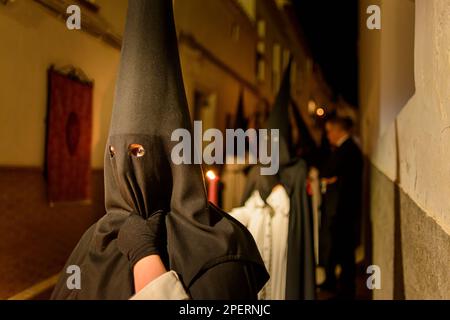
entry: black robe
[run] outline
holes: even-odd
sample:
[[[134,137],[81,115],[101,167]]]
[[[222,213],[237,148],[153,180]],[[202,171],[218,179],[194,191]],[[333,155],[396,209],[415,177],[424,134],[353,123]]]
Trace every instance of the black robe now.
[[[343,250],[354,250],[358,244],[359,236],[361,212],[362,190],[362,172],[363,166],[362,153],[352,138],[349,138],[339,147],[334,150],[330,155],[320,173],[321,177],[329,178],[334,177],[338,178],[337,182],[328,186],[322,202],[322,216],[320,236],[320,255],[321,265],[328,265],[332,248],[336,251],[335,255],[340,256]]]
[[[256,299],[258,292],[268,280],[268,275],[254,240],[246,228],[230,216],[207,202],[202,169],[199,165],[185,163],[175,164],[170,153],[178,142],[172,140],[171,133],[180,128],[193,133],[183,85],[173,16],[172,1],[162,0],[130,0],[110,129],[105,155],[105,193],[106,215],[102,218],[85,233],[69,258],[52,295],[52,299],[129,299],[134,292],[132,271],[126,257],[120,253],[117,247],[117,236],[120,228],[129,215],[135,213],[146,219],[159,209],[167,212],[166,220],[167,236],[167,257],[164,261],[168,269],[176,271],[188,294],[194,299]],[[68,290],[66,283],[69,275],[64,272],[69,265],[78,265],[81,270],[81,290]]]
[[[307,193],[307,166],[305,160],[298,160],[283,168],[280,173],[282,185],[286,188],[290,198],[287,264],[286,289],[286,300],[314,300],[316,297],[315,288],[315,269],[316,265],[315,261],[314,248],[313,223],[309,197]]]
[[[210,204],[210,209],[216,217],[217,221],[210,232],[201,232],[190,224],[178,221],[180,217],[171,213],[166,219],[169,237],[168,242],[168,252],[171,257],[169,267],[178,273],[187,292],[192,299],[243,300],[257,298],[257,294],[268,279],[268,275],[251,236],[244,226],[225,213]],[[127,216],[122,214],[108,213],[86,231],[68,259],[50,299],[63,300],[122,300],[129,299],[134,293],[133,276],[128,260],[117,248],[117,233]],[[69,265],[78,265],[81,270],[81,290],[69,290],[66,283],[70,275],[65,273]],[[223,234],[220,248],[215,238],[219,234]]]

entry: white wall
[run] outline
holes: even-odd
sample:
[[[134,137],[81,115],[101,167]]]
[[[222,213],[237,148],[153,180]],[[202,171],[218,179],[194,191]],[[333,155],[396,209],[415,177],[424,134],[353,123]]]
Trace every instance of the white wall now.
[[[360,0],[360,86],[361,128],[364,151],[371,162],[370,187],[371,195],[370,208],[373,236],[373,262],[382,268],[382,289],[374,291],[374,299],[393,299],[403,285],[406,299],[447,299],[450,295],[448,280],[450,276],[448,242],[450,231],[450,202],[448,196],[450,192],[450,118],[450,0]],[[367,18],[366,7],[372,4],[381,5],[382,27],[380,31],[367,29],[365,23]],[[401,189],[398,195],[394,190],[397,182]],[[394,239],[400,234],[400,241]]]
[[[450,203],[449,199],[450,191],[450,121],[449,117],[450,109],[450,0],[416,0],[416,26],[415,65],[416,93],[399,115],[398,119],[400,142],[400,168],[401,186],[408,195],[435,220],[450,235]]]
[[[51,16],[44,7],[31,0],[23,0],[4,6],[0,4],[0,37],[1,41],[0,58],[0,118],[2,122],[0,129],[0,166],[42,166],[44,160],[45,142],[45,121],[47,97],[46,71],[52,63],[57,66],[73,65],[82,69],[91,78],[95,80],[93,108],[92,164],[94,168],[101,168],[103,164],[104,147],[109,124],[117,68],[120,51],[81,31],[68,31],[63,21]]]
[[[99,12],[104,19],[110,24],[113,31],[118,33],[118,34],[122,35],[125,27],[127,9],[128,7],[128,0],[95,0],[96,4],[101,8]]]
[[[448,198],[450,191],[450,168],[449,164],[450,154],[450,130],[446,129],[450,124],[448,116],[450,109],[450,2],[446,0],[416,0],[415,69],[415,82],[416,92],[411,99],[403,108],[397,118],[399,131],[400,165],[400,184],[403,190],[450,234],[450,202]],[[392,147],[395,141],[395,132],[392,123],[377,147],[377,151],[373,158],[374,163],[384,172],[393,178],[392,174],[395,170],[395,154]]]
[[[382,135],[394,121],[396,117],[415,92],[414,73],[414,46],[415,24],[415,8],[414,1],[408,0],[396,0],[392,1],[383,1],[381,6],[382,14],[381,49],[381,79],[380,123],[380,132]]]

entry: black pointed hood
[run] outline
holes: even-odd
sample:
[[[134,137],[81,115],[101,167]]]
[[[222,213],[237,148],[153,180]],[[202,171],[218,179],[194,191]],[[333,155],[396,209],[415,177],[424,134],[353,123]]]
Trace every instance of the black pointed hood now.
[[[299,140],[295,146],[296,150],[296,155],[302,157],[309,165],[314,161],[314,157],[316,153],[317,147],[315,142],[310,133],[308,128],[298,107],[295,101],[291,100],[291,104],[296,125],[298,130],[299,136]]]
[[[244,107],[244,91],[242,88],[239,93],[238,101],[234,119],[234,121],[230,121],[230,128],[236,130],[241,129],[246,131],[248,127],[248,120],[245,116]],[[248,150],[249,140],[250,139],[246,138],[246,145],[242,153],[237,150],[227,151],[227,157],[236,157],[245,158]],[[241,168],[246,166],[244,165],[235,165],[231,165],[235,168]],[[227,169],[231,166],[227,165]]]
[[[177,143],[171,141],[171,135],[174,130],[182,128],[191,131],[191,123],[182,78],[172,6],[172,1],[153,0],[151,1],[130,1],[122,51],[120,66],[112,115],[109,139],[105,160],[106,200],[107,209],[113,209],[119,206],[132,210],[145,217],[158,210],[189,208],[192,216],[208,207],[201,166],[197,165],[174,165],[170,158],[172,147]],[[133,148],[141,148],[142,157],[137,157]],[[206,222],[209,218],[205,216],[196,218]],[[117,189],[121,190],[121,196],[117,197]]]
[[[288,165],[292,158],[291,151],[292,140],[291,135],[291,128],[289,118],[289,106],[291,98],[290,91],[291,86],[290,82],[291,60],[290,60],[284,74],[282,82],[273,107],[266,121],[263,129],[279,129],[279,171],[284,166]],[[240,204],[244,205],[246,200],[251,196],[254,190],[258,190],[261,197],[265,202],[271,193],[273,188],[281,182],[279,175],[260,175],[261,166],[259,165],[253,167],[249,173],[246,187]],[[260,143],[267,143],[267,141],[260,141]],[[274,158],[272,153],[272,161],[276,161]]]
[[[246,117],[245,118],[244,103],[244,91],[245,90],[241,89],[239,96],[236,113],[234,123],[234,129],[240,129],[247,130],[248,125],[248,121]]]
[[[282,82],[273,107],[265,124],[265,129],[278,129],[280,134],[279,154],[280,166],[286,165],[291,159],[292,140],[291,133],[291,127],[289,119],[289,105],[291,100],[291,96],[290,92],[291,88],[290,76],[291,72],[291,58],[283,76]]]

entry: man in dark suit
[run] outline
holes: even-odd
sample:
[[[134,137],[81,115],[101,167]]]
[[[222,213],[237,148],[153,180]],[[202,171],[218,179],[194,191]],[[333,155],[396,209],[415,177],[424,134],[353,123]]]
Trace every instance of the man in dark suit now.
[[[321,171],[323,198],[321,228],[322,260],[326,273],[326,280],[320,287],[325,290],[334,291],[337,285],[335,270],[337,265],[341,266],[339,293],[341,297],[353,298],[355,294],[355,278],[356,274],[355,259],[355,250],[358,242],[361,201],[363,161],[361,151],[351,136],[353,124],[352,119],[335,117],[328,120],[326,124],[326,131],[328,140],[332,148],[332,151]]]

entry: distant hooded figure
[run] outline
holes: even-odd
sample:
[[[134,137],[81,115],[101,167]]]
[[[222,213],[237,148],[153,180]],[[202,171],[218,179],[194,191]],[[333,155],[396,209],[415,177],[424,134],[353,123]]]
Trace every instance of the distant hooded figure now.
[[[254,156],[249,153],[247,148],[250,144],[250,139],[246,138],[245,141],[246,146],[241,152],[234,150],[226,154],[226,163],[224,166],[221,176],[221,182],[223,183],[224,187],[222,194],[222,208],[225,210],[230,210],[240,204],[241,198],[245,187],[247,171],[249,167],[248,161],[246,161],[246,156],[250,159]],[[239,95],[235,118],[232,129],[246,131],[247,129],[248,122],[244,112],[244,91],[242,88]]]
[[[260,294],[260,299],[293,300],[311,300],[315,298],[315,273],[314,244],[311,212],[309,206],[309,201],[306,191],[307,167],[305,161],[293,156],[293,145],[289,115],[289,107],[291,100],[290,90],[291,86],[290,81],[291,61],[285,72],[282,83],[273,108],[265,124],[266,129],[279,129],[279,170],[277,175],[261,175],[259,166],[255,166],[250,170],[243,197],[242,206],[231,211],[231,215],[247,226],[255,238],[271,278]]]
[[[267,280],[268,275],[252,236],[244,226],[207,201],[201,165],[191,164],[175,165],[171,159],[172,148],[179,142],[171,139],[173,131],[181,128],[191,132],[191,123],[183,86],[171,0],[130,0],[109,136],[105,154],[105,189],[106,215],[86,231],[71,255],[64,270],[70,265],[78,265],[81,270],[81,289],[69,290],[66,284],[69,274],[63,273],[52,295],[52,299],[128,299],[134,294],[133,275],[128,258],[119,250],[117,238],[121,228],[131,215],[144,219],[151,218],[157,211],[165,213],[165,224],[167,232],[167,258],[164,262],[169,270],[175,271],[191,299],[254,299]]]

